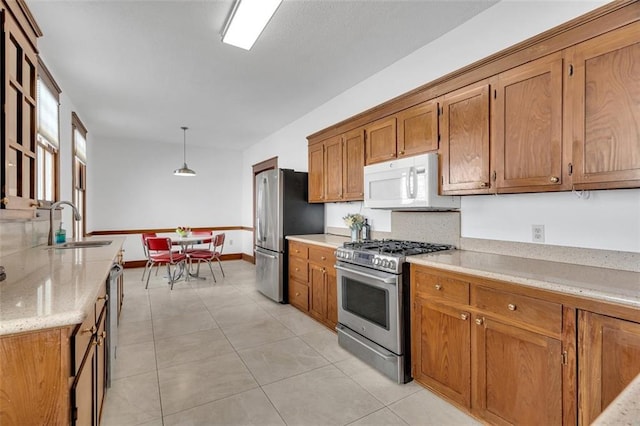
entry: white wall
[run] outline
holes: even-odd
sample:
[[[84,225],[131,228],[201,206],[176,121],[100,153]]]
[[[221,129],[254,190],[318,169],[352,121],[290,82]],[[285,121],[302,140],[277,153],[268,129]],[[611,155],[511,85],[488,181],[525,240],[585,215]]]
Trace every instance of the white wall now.
[[[245,151],[242,165],[243,181],[243,224],[251,227],[252,195],[251,165],[273,156],[279,156],[280,166],[307,170],[306,136],[494,53],[583,14],[606,3],[602,1],[502,1],[464,24],[353,87]],[[638,224],[640,216],[640,190],[595,191],[589,200],[579,200],[573,194],[525,194],[495,197],[472,196],[462,198],[462,236],[513,241],[531,241],[531,224],[545,224],[547,244],[631,251],[640,251]],[[365,215],[373,217],[373,230],[391,231],[390,213],[361,209],[361,203],[326,204],[326,226],[342,226],[341,217],[348,212],[362,211]],[[251,240],[247,236],[242,251],[251,253]]]
[[[187,160],[189,167],[196,171],[196,177],[178,177],[173,175],[173,170],[182,166],[182,150],[180,145],[140,141],[115,141],[93,138],[88,143],[88,214],[87,231],[102,230],[120,230],[166,228],[181,226],[198,227],[241,226],[241,174],[242,154],[236,151],[207,148],[191,145],[187,145]],[[144,258],[139,235],[130,235],[125,243],[125,260],[140,260]],[[242,231],[227,232],[224,253],[237,253],[241,251]]]

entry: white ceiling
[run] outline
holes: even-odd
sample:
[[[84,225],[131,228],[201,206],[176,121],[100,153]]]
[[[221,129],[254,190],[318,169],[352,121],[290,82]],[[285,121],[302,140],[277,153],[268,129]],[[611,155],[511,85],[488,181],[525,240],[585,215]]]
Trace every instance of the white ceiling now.
[[[284,0],[251,52],[220,43],[220,35],[233,0],[205,1],[26,0],[44,34],[38,43],[41,56],[88,129],[90,140],[107,140],[182,143],[182,126],[188,126],[187,144],[242,149],[259,141],[337,95],[464,22],[495,3],[487,0],[449,1],[415,0],[356,1],[346,0]]]

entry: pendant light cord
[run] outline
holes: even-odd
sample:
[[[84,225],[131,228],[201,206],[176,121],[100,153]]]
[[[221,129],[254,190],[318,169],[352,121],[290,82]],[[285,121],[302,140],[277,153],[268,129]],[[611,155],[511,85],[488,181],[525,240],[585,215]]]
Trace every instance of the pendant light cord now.
[[[186,129],[187,131],[188,127],[182,127],[183,131],[183,157],[185,168],[186,166]]]

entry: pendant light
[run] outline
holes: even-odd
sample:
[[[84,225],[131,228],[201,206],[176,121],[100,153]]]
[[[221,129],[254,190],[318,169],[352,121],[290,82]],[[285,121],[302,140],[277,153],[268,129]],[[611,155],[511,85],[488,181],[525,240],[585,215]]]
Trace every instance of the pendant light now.
[[[183,165],[181,168],[174,170],[174,175],[179,176],[195,176],[196,172],[188,167],[186,161],[186,131],[189,127],[181,127],[184,133],[183,142],[183,152],[184,158],[183,156],[184,161]]]

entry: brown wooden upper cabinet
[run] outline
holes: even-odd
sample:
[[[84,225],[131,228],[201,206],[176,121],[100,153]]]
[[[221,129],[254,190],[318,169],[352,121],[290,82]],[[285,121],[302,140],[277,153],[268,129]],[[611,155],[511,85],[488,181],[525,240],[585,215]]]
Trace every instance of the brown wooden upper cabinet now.
[[[573,118],[566,124],[572,129],[573,155],[573,172],[572,181],[575,187],[581,189],[635,187],[640,186],[640,21],[628,25],[577,45],[565,52],[569,65],[568,100]]]
[[[364,129],[357,129],[330,138],[320,142],[309,145],[309,202],[329,202],[363,200],[364,193],[363,188],[364,148]]]
[[[22,28],[20,24],[14,17],[16,13],[27,22],[23,15],[22,6],[17,3],[11,3],[12,13],[4,10],[2,42],[2,64],[4,79],[3,97],[4,125],[1,131],[1,148],[4,152],[0,176],[2,191],[0,203],[5,209],[33,209],[36,205],[36,103],[37,67],[36,39],[41,34],[37,28]]]
[[[438,104],[436,100],[430,100],[401,111],[395,115],[378,120],[365,126],[366,150],[366,165],[373,164],[399,158],[417,155],[438,149]]]
[[[490,86],[488,82],[483,81],[445,95],[442,100],[442,106],[441,143],[440,147],[442,172],[442,192],[447,194],[486,193],[489,189],[489,135],[490,125],[489,121],[490,103],[489,96]]]
[[[562,167],[570,162],[570,156],[563,161],[562,108],[562,75],[563,65],[562,56],[560,52],[513,69],[499,75],[493,90],[494,99],[492,113],[493,128],[491,138],[494,155],[493,172],[492,177],[495,176],[495,188],[498,192],[553,191],[567,188],[567,167]]]
[[[396,127],[396,116],[384,118],[368,124],[365,128],[365,164],[367,165],[387,161],[396,158],[396,144],[397,140]]]
[[[438,149],[438,103],[435,99],[417,105],[402,111],[397,114],[397,158],[417,155]]]
[[[317,143],[308,147],[308,202],[324,202],[324,143]]]

